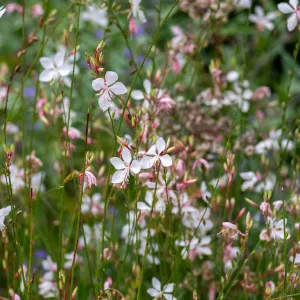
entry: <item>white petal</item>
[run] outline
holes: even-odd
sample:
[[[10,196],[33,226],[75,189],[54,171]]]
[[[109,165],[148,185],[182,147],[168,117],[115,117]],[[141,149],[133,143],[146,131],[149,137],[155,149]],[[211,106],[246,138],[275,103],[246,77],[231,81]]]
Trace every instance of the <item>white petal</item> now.
[[[65,51],[64,49],[60,51],[55,55],[54,60],[55,63],[57,67],[61,67],[64,63],[65,57]]]
[[[161,284],[159,280],[157,278],[153,277],[152,280],[152,284],[155,289],[159,291],[161,291]]]
[[[294,13],[288,18],[287,23],[288,31],[293,31],[296,27],[298,23],[298,21],[296,13]]]
[[[49,82],[54,79],[55,75],[55,72],[52,70],[47,70],[47,69],[43,71],[42,72],[39,77],[39,81],[44,82]]]
[[[105,79],[108,86],[109,86],[114,83],[118,80],[118,76],[117,73],[111,71],[107,71],[105,75]]]
[[[155,145],[151,146],[151,148],[147,151],[147,155],[156,155],[157,153],[157,149],[156,145]]]
[[[162,295],[166,298],[164,299],[171,300],[175,300],[177,299],[170,294],[164,294]]]
[[[155,297],[159,295],[159,292],[156,290],[152,288],[151,288],[147,290],[147,292],[150,296]]]
[[[0,9],[0,19],[5,12],[6,10],[6,8],[3,8],[3,5]]]
[[[261,16],[260,17],[264,16],[264,11],[261,6],[257,6],[259,5],[255,6],[254,10],[257,16]]]
[[[137,209],[140,210],[144,210],[149,211],[152,209],[150,207],[143,202],[137,202]]]
[[[105,111],[109,108],[111,103],[111,99],[107,92],[104,92],[100,97],[99,96],[98,103],[100,107],[103,111]]]
[[[109,87],[110,91],[111,91],[116,95],[121,95],[127,93],[127,89],[123,83],[119,82],[116,83]]]
[[[135,100],[143,100],[144,98],[144,93],[143,95],[142,91],[138,90],[133,90],[131,94],[131,97]]]
[[[172,293],[174,288],[174,283],[170,283],[170,284],[165,285],[163,291],[165,293]]]
[[[138,10],[138,14],[139,18],[142,23],[146,23],[147,21],[143,11],[142,10]]]
[[[98,78],[92,81],[92,88],[96,91],[98,91],[104,88],[105,87],[104,80],[103,78]]]
[[[291,6],[295,9],[297,8],[298,4],[298,0],[290,0],[289,2]]]
[[[115,168],[115,169],[119,170],[124,169],[126,168],[124,163],[121,159],[117,157],[114,157],[110,159],[110,161]]]
[[[11,210],[11,206],[7,206],[7,207],[0,209],[0,219],[4,220],[5,217],[9,214]]]
[[[111,182],[111,183],[115,184],[124,182],[125,178],[126,179],[128,172],[128,170],[126,169],[122,170],[120,170],[115,172],[112,177]]]
[[[145,81],[144,79],[143,85],[147,95],[149,96],[151,91],[151,83],[147,78]]]
[[[139,161],[135,160],[133,160],[133,162],[131,164],[130,169],[134,174],[138,174],[139,173],[141,169],[141,165]]]
[[[156,157],[149,156],[145,156],[141,159],[140,164],[142,169],[148,169],[152,167],[156,161]]]
[[[71,70],[69,66],[67,65],[62,65],[58,70],[60,75],[63,77],[68,75],[69,73],[70,75]]]
[[[156,145],[158,154],[159,154],[165,150],[166,148],[166,144],[165,140],[161,137],[156,141]]]
[[[130,164],[130,163],[132,159],[131,152],[130,154],[129,148],[128,150],[125,146],[122,151],[122,157],[124,161],[128,164]]]
[[[282,12],[284,14],[289,14],[294,12],[294,10],[291,6],[286,3],[279,3],[277,6],[280,12]]]
[[[172,157],[171,159],[170,155],[166,154],[160,157],[161,164],[165,167],[168,167],[172,165]]]
[[[239,77],[239,76],[238,72],[234,71],[232,71],[228,73],[226,77],[229,82],[233,82],[237,80]]]
[[[52,59],[45,57],[41,57],[40,60],[41,65],[46,69],[52,69],[54,68],[54,64]]]

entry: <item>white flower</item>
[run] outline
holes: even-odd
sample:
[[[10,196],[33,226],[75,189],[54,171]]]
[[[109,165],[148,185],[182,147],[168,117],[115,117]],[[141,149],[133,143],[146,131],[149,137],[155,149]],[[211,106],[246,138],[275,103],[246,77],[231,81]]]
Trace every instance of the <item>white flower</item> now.
[[[102,110],[105,111],[110,107],[112,99],[114,98],[114,95],[121,95],[126,93],[127,89],[124,84],[120,82],[115,82],[119,79],[117,73],[111,71],[107,71],[105,75],[105,80],[102,78],[98,78],[94,80],[93,79],[92,86],[95,91],[99,91],[100,96],[98,100],[98,103]]]
[[[271,31],[274,29],[274,25],[271,21],[275,19],[277,17],[276,13],[273,12],[267,13],[265,16],[263,8],[260,6],[255,6],[255,14],[252,14],[249,16],[249,20],[254,23],[257,24],[259,30],[261,30],[264,28],[265,28]]]
[[[254,188],[254,186],[258,181],[257,177],[255,173],[251,171],[247,172],[244,172],[240,173],[240,176],[244,181],[241,187],[241,190],[244,191],[250,189],[250,190]]]
[[[147,191],[146,194],[145,198],[145,202],[137,202],[137,209],[143,211],[151,212],[152,207],[154,199],[154,192],[152,191]],[[166,209],[166,205],[164,200],[160,197],[159,196],[153,208],[153,211],[157,212],[164,213]]]
[[[54,57],[42,57],[40,58],[40,62],[44,68],[46,70],[43,70],[38,79],[42,82],[50,82],[53,80],[60,79],[58,78],[63,78],[63,80],[66,84],[68,87],[69,83],[69,82],[64,80],[64,77],[68,76],[71,72],[72,70],[72,66],[65,58],[66,51],[63,47]]]
[[[300,7],[298,7],[298,0],[290,0],[289,3],[289,4],[283,2],[278,4],[277,6],[280,12],[281,12],[284,14],[290,14],[290,15],[287,21],[287,25],[288,31],[293,31],[296,27],[299,22],[300,18]]]
[[[11,206],[6,206],[8,207],[5,207],[1,209],[0,210],[0,230],[2,231],[5,227],[4,223],[5,217],[9,214],[11,210]]]
[[[71,253],[67,253],[64,255],[66,262],[65,260],[64,267],[66,269],[70,269],[72,267],[72,263],[74,254],[72,251]],[[77,263],[82,263],[83,260],[82,257],[77,254],[76,253],[75,263],[74,261],[75,265]]]
[[[272,240],[276,241],[279,240],[283,240],[284,238],[284,219],[279,220],[273,219],[270,217],[268,217],[267,220],[267,229],[265,229],[261,232],[259,237],[261,240],[265,240],[268,242]],[[289,233],[289,229],[285,226],[286,232]],[[287,239],[290,237],[288,234]],[[287,220],[285,218],[285,224]]]
[[[164,167],[168,167],[172,165],[172,159],[169,154],[161,155],[161,154],[166,148],[166,144],[165,140],[161,137],[156,141],[156,144],[151,147],[147,152],[145,156],[142,158],[140,162],[143,169],[148,169],[152,167],[156,162],[160,161],[161,163]]]
[[[56,282],[46,281],[44,281],[38,285],[39,291],[39,295],[40,295],[44,298],[55,298],[59,295],[56,294],[58,293],[57,286]]]
[[[145,80],[144,80],[143,84],[145,91],[145,93],[144,93],[140,90],[134,90],[132,91],[131,96],[134,100],[139,100],[150,99],[151,95],[151,82],[147,79]]]
[[[94,215],[99,215],[104,209],[104,203],[101,202],[102,197],[100,193],[97,193],[90,197],[86,195],[85,195],[82,200],[82,204],[81,209],[82,213],[86,213],[90,212]]]
[[[116,157],[111,158],[110,161],[113,165],[117,171],[113,174],[111,181],[114,184],[121,183],[125,181],[128,177],[130,170],[133,174],[137,174],[140,172],[141,168],[140,164],[141,163],[136,160],[132,160],[132,157],[130,151],[126,148],[122,149],[122,154],[123,162],[120,158]]]
[[[45,271],[46,271],[43,275],[43,280],[47,281],[51,281],[55,280],[55,278],[54,274],[57,270],[57,264],[53,262],[50,256],[46,256],[48,257],[46,259],[42,261],[42,266],[44,270]]]
[[[175,300],[178,299],[172,296],[172,295],[174,287],[174,283],[171,283],[163,286],[163,288],[162,289],[160,281],[157,278],[153,277],[152,280],[152,284],[153,288],[148,289],[147,292],[150,296],[155,298],[156,299],[162,296],[166,299],[169,300]]]
[[[104,9],[96,8],[95,6],[91,5],[89,6],[87,6],[87,11],[86,11],[81,14],[81,18],[85,21],[89,21],[95,24],[99,25],[103,27],[106,27],[108,23],[107,13],[106,9]]]
[[[141,0],[131,0],[131,8],[133,16],[136,18],[138,17],[142,23],[148,22],[147,21],[143,11],[140,8],[140,6]]]
[[[7,9],[3,7],[5,6],[1,6],[0,9],[0,19],[2,17],[6,10]]]
[[[237,8],[244,9],[249,9],[251,6],[251,0],[234,0],[233,4],[237,6]]]

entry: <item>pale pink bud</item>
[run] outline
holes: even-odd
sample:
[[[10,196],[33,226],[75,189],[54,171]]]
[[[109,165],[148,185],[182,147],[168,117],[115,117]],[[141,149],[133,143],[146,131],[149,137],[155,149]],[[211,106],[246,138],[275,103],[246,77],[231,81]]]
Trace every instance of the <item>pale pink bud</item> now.
[[[15,11],[16,11],[21,14],[23,13],[23,7],[16,3],[10,3],[6,5],[6,13],[9,14]]]
[[[33,5],[32,10],[32,16],[34,17],[38,17],[43,15],[44,13],[44,11],[41,5],[42,4],[36,3],[38,4]]]
[[[176,167],[176,172],[179,177],[182,177],[184,174],[186,170],[185,164],[183,160],[181,159],[179,159]]]

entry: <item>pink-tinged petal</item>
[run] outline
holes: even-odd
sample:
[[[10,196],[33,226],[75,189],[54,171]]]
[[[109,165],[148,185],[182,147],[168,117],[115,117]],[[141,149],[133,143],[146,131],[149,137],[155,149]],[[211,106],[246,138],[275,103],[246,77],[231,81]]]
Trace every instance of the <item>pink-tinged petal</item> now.
[[[52,69],[54,68],[54,64],[52,59],[45,57],[41,57],[40,60],[41,65],[46,69]]]
[[[296,13],[294,13],[288,18],[287,23],[288,31],[290,31],[290,32],[294,30],[296,27],[298,23],[298,21]]]
[[[141,160],[140,162],[142,170],[143,169],[150,169],[154,165],[156,161],[156,157],[148,156],[144,156]]]
[[[121,159],[117,157],[114,157],[110,159],[110,161],[117,171],[118,170],[125,169],[126,167],[124,163]]]
[[[156,290],[152,288],[151,288],[147,290],[147,293],[152,297],[157,297],[159,294],[160,293]]]
[[[133,160],[133,162],[131,164],[130,169],[134,174],[138,174],[139,173],[141,169],[141,165],[139,161],[135,160]]]
[[[105,75],[105,79],[108,86],[112,85],[114,83],[118,80],[118,76],[117,73],[111,71],[107,71]]]
[[[124,147],[122,151],[122,157],[124,161],[128,164],[130,164],[131,160],[132,160],[132,156],[131,155],[130,150],[125,147]]]
[[[54,79],[55,75],[55,72],[52,70],[46,70],[42,71],[42,72],[39,77],[39,81],[44,82],[49,82]]]
[[[65,65],[61,66],[58,70],[59,74],[63,77],[68,75],[69,73],[70,75],[71,70],[69,66]]]
[[[163,291],[163,292],[168,293],[172,293],[174,288],[174,283],[170,283],[170,284],[165,285]]]
[[[55,64],[57,67],[61,67],[64,64],[65,56],[66,51],[64,50],[59,51],[55,56],[54,59]]]
[[[142,91],[138,90],[133,90],[131,94],[131,97],[135,100],[143,100],[144,98],[144,93],[143,95]]]
[[[147,155],[156,155],[157,154],[157,150],[156,145],[155,145],[151,146],[151,148],[147,151]]]
[[[92,81],[92,88],[96,91],[98,91],[104,88],[105,87],[104,80],[103,78],[98,78]]]
[[[144,79],[143,85],[147,95],[150,95],[151,89],[151,83],[147,78],[145,81]]]
[[[154,288],[158,291],[161,291],[161,284],[159,280],[157,278],[153,277],[152,280],[152,284]]]
[[[199,255],[203,255],[201,254],[207,255],[211,255],[212,254],[212,250],[208,247],[201,247],[199,250]]]
[[[166,148],[166,144],[165,140],[161,137],[156,141],[156,146],[158,154],[159,154],[165,150]]]
[[[151,208],[143,202],[137,202],[137,208],[138,210],[149,211],[151,210]]]
[[[298,0],[290,0],[289,2],[291,6],[295,9],[298,7]]]
[[[108,94],[109,93],[105,92],[99,97],[98,102],[98,103],[100,107],[103,111],[105,111],[110,107],[111,103],[111,99]]]
[[[128,90],[127,89],[123,83],[119,82],[116,83],[109,87],[110,91],[114,93],[116,95],[121,95],[127,93]]]
[[[128,174],[128,170],[126,169],[122,170],[120,170],[115,172],[112,177],[111,182],[111,183],[116,184],[124,182],[126,179]]]
[[[172,157],[171,159],[170,155],[166,154],[160,157],[161,164],[165,167],[168,167],[172,165]]]
[[[294,10],[291,6],[286,3],[279,3],[277,6],[277,7],[281,13],[285,14],[289,14],[294,12]]]

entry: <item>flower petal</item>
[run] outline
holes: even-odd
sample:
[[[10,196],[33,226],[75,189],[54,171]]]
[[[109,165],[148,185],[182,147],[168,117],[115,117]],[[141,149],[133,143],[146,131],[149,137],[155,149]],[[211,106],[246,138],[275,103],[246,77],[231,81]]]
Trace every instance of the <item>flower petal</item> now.
[[[122,157],[124,161],[128,164],[130,164],[130,163],[132,159],[131,152],[130,154],[129,148],[128,150],[125,146],[122,151]]]
[[[151,148],[147,151],[147,155],[156,155],[157,153],[157,149],[156,145],[155,145],[151,146]]]
[[[130,169],[134,174],[138,174],[139,173],[141,169],[141,165],[139,161],[135,160],[133,160],[133,162],[131,164]]]
[[[100,97],[99,96],[98,103],[100,107],[103,111],[105,111],[109,108],[111,103],[111,99],[107,92],[104,92]]]
[[[55,56],[54,59],[55,64],[57,67],[61,67],[64,63],[65,57],[65,53],[66,53],[65,49],[60,50]]]
[[[160,157],[161,164],[165,167],[168,167],[172,165],[172,157],[171,159],[170,155],[166,154]]]
[[[154,165],[156,161],[156,157],[150,156],[145,155],[141,160],[140,163],[142,169],[149,169]]]
[[[158,291],[161,291],[161,284],[159,280],[155,277],[153,277],[152,280],[152,284],[154,288]]]
[[[131,94],[131,97],[135,100],[143,100],[144,98],[144,93],[143,95],[142,91],[138,90],[133,90]]]
[[[92,88],[96,91],[98,91],[104,88],[105,87],[104,80],[103,78],[98,78],[92,81]]]
[[[298,23],[298,21],[296,13],[294,13],[288,18],[287,23],[288,31],[290,31],[290,32],[294,30],[296,27]]]
[[[44,82],[49,82],[54,79],[55,75],[55,72],[52,70],[47,70],[47,69],[43,71],[42,72],[39,77],[39,81]]]
[[[70,74],[71,70],[69,66],[67,65],[62,65],[58,70],[59,74],[63,77],[64,77]]]
[[[126,167],[124,163],[121,159],[117,157],[114,157],[110,159],[110,161],[115,168],[115,169],[120,170],[126,168]]]
[[[114,83],[118,80],[118,76],[117,73],[111,71],[107,71],[105,75],[105,79],[108,86],[109,86]]]
[[[151,208],[143,202],[137,202],[137,208],[138,210],[149,211],[151,210]]]
[[[165,293],[172,293],[174,288],[174,283],[170,283],[170,284],[165,285],[163,291]]]
[[[151,297],[155,297],[159,295],[159,292],[156,290],[152,288],[151,288],[147,290],[147,292]]]
[[[170,294],[163,294],[164,298],[168,300],[178,300]]]
[[[144,79],[143,85],[147,95],[150,96],[151,90],[151,83],[147,78],[145,81]]]
[[[52,59],[45,57],[41,57],[40,60],[41,65],[46,69],[52,69],[54,68],[54,64]]]
[[[122,170],[120,170],[115,172],[112,177],[111,182],[111,183],[116,184],[121,183],[125,181],[128,174],[128,170],[126,169]]]
[[[281,13],[285,14],[289,14],[294,12],[294,10],[291,6],[286,3],[279,3],[277,6],[277,7]]]
[[[297,9],[298,5],[298,0],[290,0],[289,2],[291,6],[295,9]]]
[[[165,140],[161,137],[156,141],[156,145],[158,154],[159,154],[165,150],[166,148],[166,144]]]
[[[123,83],[119,82],[118,82],[114,84],[110,87],[109,86],[110,91],[114,93],[116,95],[121,95],[127,93],[128,90],[127,89]]]

